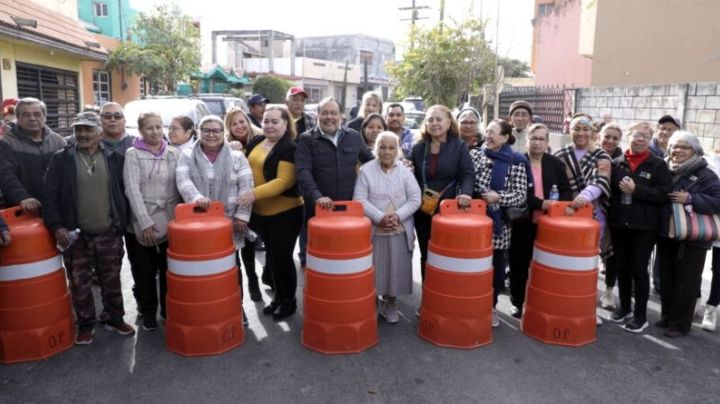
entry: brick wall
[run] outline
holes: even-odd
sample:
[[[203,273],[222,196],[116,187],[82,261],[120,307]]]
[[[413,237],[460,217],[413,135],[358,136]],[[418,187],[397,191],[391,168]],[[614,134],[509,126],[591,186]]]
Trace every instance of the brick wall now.
[[[611,113],[614,121],[624,128],[636,121],[649,121],[654,122],[663,115],[668,114],[678,117],[685,129],[698,136],[706,150],[711,150],[716,146],[720,146],[720,83],[689,83],[666,85],[594,88],[578,89],[576,95],[576,111],[587,113],[599,121],[604,113]]]

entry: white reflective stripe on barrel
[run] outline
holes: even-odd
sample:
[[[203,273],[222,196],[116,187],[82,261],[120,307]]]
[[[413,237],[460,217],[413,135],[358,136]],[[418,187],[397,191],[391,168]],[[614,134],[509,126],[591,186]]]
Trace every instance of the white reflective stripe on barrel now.
[[[468,273],[478,273],[492,270],[492,255],[484,258],[460,258],[444,256],[428,250],[427,263],[438,269],[451,272]]]
[[[337,260],[321,258],[307,254],[307,260],[306,265],[308,269],[323,273],[336,275],[351,274],[365,271],[371,268],[373,264],[372,259],[372,254],[357,258],[351,259]]]
[[[168,257],[168,271],[174,274],[186,276],[201,276],[212,275],[225,272],[235,267],[235,255],[234,253],[227,256],[211,260],[191,261],[178,260]]]
[[[588,271],[597,268],[599,258],[597,255],[589,257],[575,257],[560,255],[548,252],[535,247],[533,255],[533,260],[540,264],[550,268],[573,271]]]
[[[9,265],[0,265],[0,281],[10,281],[33,278],[41,276],[55,272],[63,267],[62,257],[59,255],[40,261],[32,263]]]

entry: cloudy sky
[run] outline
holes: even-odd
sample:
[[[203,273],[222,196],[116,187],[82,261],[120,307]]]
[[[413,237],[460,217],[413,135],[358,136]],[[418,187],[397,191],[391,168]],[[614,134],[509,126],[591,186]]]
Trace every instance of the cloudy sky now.
[[[402,43],[406,37],[410,23],[400,20],[409,18],[410,12],[397,9],[401,7],[409,7],[413,0],[366,0],[354,1],[332,0],[242,0],[230,2],[223,0],[175,0],[187,14],[201,19],[203,31],[208,30],[233,29],[239,30],[268,29],[289,33],[297,37],[359,33],[394,40],[399,47],[397,51],[402,52]],[[533,0],[446,0],[445,20],[462,20],[471,13],[486,20],[488,38],[494,41],[498,31],[498,54],[529,62],[531,52]],[[427,6],[431,8],[420,10],[421,24],[437,24],[439,17],[440,0],[416,0],[416,6]],[[165,0],[131,0],[131,6],[140,11],[150,10],[154,5],[168,2]]]

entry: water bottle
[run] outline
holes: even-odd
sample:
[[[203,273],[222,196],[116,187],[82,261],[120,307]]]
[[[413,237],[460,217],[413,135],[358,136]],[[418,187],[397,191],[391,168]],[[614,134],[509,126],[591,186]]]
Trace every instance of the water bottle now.
[[[626,192],[622,192],[621,199],[621,204],[624,205],[631,205],[632,203],[632,196],[631,194]],[[622,180],[622,181],[628,183],[631,179],[627,176],[625,176]]]
[[[248,228],[248,229],[244,236],[246,240],[250,242],[250,243],[254,243],[256,240],[258,236],[254,231]]]
[[[547,199],[554,201],[559,201],[559,191],[557,187],[557,185],[553,184],[551,189],[549,193],[549,198]]]
[[[79,238],[81,231],[79,228],[77,228],[67,233],[69,234],[67,235],[68,243],[66,247],[62,247],[60,244],[56,244],[57,249],[61,252],[63,252],[70,248],[77,240]]]

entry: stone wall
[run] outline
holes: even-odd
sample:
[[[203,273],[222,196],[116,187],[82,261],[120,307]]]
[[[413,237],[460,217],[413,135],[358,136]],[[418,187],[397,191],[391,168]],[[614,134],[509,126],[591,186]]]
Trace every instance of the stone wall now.
[[[720,83],[690,83],[663,85],[619,87],[589,88],[578,89],[576,95],[576,111],[587,113],[599,121],[605,113],[610,113],[615,121],[624,128],[636,121],[647,121],[656,122],[659,117],[668,114],[675,116],[680,120],[684,128],[699,137],[706,150],[711,150],[716,146],[720,146]]]

